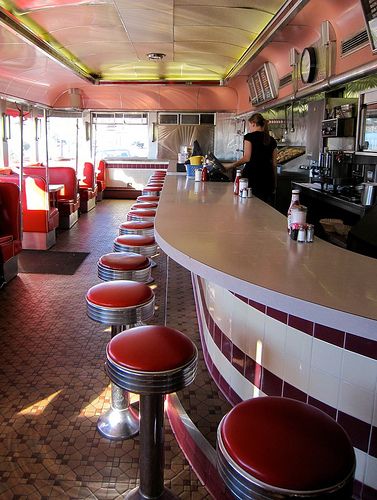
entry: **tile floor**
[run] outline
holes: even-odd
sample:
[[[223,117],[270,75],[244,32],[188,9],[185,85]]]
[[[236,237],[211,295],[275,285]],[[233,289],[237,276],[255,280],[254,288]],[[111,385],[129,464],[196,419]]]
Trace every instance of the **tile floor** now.
[[[78,223],[70,230],[59,232],[57,243],[51,251],[84,251],[90,253],[73,276],[33,274],[20,274],[0,291],[0,499],[118,499],[138,484],[138,438],[121,442],[107,441],[96,432],[96,422],[99,415],[108,408],[110,393],[108,379],[103,369],[105,347],[110,338],[109,330],[105,326],[90,320],[86,314],[85,294],[90,287],[100,282],[97,276],[97,260],[103,254],[113,251],[112,243],[120,223],[125,221],[128,210],[133,201],[121,200],[104,200],[92,211],[81,216]],[[152,323],[163,324],[176,328],[189,335],[200,346],[190,274],[163,254],[157,257],[158,266],[153,270],[157,309]],[[220,395],[208,374],[201,355],[198,374],[194,383],[180,394],[181,401],[195,424],[214,446],[217,424],[230,407]],[[183,499],[205,499],[210,497],[193,472],[179,448],[166,421],[166,458],[165,477],[167,486]]]

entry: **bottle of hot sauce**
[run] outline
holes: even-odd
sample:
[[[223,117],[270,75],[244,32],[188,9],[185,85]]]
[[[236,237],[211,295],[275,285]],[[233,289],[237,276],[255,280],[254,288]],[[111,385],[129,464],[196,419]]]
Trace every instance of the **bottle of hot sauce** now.
[[[236,176],[234,182],[234,186],[233,190],[235,195],[238,195],[239,193],[239,181],[241,177],[241,171],[242,170],[238,169],[236,171]]]
[[[208,170],[206,166],[204,165],[202,169],[201,177],[201,181],[205,182],[208,181]]]

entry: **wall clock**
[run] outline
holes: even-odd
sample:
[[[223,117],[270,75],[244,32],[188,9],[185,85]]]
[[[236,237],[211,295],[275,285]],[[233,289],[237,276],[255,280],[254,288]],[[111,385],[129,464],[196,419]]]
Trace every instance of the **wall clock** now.
[[[300,65],[300,73],[301,79],[303,83],[309,83],[313,82],[315,77],[317,64],[316,56],[316,52],[314,47],[306,47],[303,51],[301,56]]]

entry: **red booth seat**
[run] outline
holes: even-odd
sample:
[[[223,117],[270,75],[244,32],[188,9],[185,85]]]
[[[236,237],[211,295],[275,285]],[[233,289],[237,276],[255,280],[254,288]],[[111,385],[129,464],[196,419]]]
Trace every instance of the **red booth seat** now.
[[[104,160],[100,160],[98,165],[97,168],[96,174],[97,188],[98,189],[97,196],[97,201],[101,201],[103,198],[104,191],[106,187],[106,179],[105,174],[106,164]]]
[[[0,281],[5,283],[9,281],[18,274],[18,253],[22,250],[21,239],[21,225],[20,202],[20,195],[18,186],[14,184],[5,182],[0,182]]]
[[[95,169],[93,163],[89,162],[85,162],[82,172],[82,177],[79,184],[80,202],[80,212],[87,212],[95,208],[96,198],[98,190],[97,185],[95,173]]]
[[[26,249],[47,249],[54,245],[56,241],[56,237],[55,230],[59,223],[59,214],[58,209],[54,207],[50,207],[49,198],[48,186],[45,178],[37,175],[24,175],[22,190],[22,208],[23,230],[22,247]],[[6,177],[7,181],[17,184],[19,184],[19,176],[14,174]]]

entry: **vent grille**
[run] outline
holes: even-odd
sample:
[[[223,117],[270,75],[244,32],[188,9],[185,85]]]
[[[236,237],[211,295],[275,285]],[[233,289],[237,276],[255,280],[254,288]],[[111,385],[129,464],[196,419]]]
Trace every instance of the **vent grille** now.
[[[271,63],[265,63],[257,72],[250,76],[248,80],[251,102],[256,105],[276,98],[277,94],[277,85],[276,72],[273,67]]]
[[[280,88],[286,85],[287,85],[292,82],[292,73],[290,73],[283,77],[279,80],[279,86]]]
[[[346,55],[368,44],[369,40],[367,30],[363,30],[352,37],[344,40],[341,43],[341,56]]]

